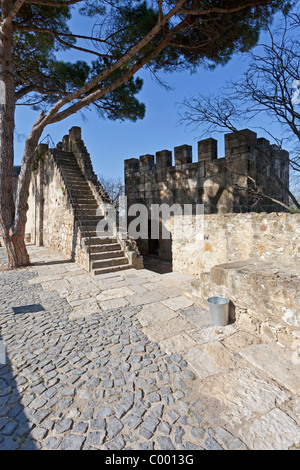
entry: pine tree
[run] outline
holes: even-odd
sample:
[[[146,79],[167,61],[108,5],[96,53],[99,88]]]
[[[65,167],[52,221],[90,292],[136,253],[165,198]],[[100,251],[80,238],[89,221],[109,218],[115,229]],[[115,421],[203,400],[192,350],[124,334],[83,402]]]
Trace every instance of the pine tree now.
[[[88,106],[95,106],[100,116],[112,119],[139,119],[144,117],[145,107],[135,96],[142,87],[142,81],[134,75],[145,66],[155,73],[161,70],[173,72],[182,69],[194,70],[207,63],[211,65],[226,63],[235,52],[248,50],[256,44],[261,29],[267,24],[278,9],[289,8],[287,0],[251,0],[243,2],[235,0],[157,0],[152,2],[135,0],[117,0],[113,2],[106,0],[1,0],[0,23],[0,227],[7,251],[10,268],[29,265],[29,259],[24,240],[29,187],[36,146],[46,126],[58,122]],[[15,202],[13,196],[14,147],[13,143],[15,109],[17,103],[31,105],[39,114],[26,140]],[[90,19],[92,35],[87,36],[69,29],[68,22],[74,12]],[[86,60],[79,60],[73,63],[61,60],[57,57],[70,49],[86,56]]]

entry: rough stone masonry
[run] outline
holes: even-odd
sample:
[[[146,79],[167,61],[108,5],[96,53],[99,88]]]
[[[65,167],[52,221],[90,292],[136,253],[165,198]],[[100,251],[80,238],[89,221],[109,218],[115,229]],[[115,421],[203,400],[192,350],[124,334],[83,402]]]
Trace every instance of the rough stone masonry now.
[[[218,158],[217,140],[210,138],[198,142],[198,161],[193,163],[192,146],[184,145],[174,148],[175,167],[172,163],[172,152],[168,150],[163,150],[156,153],[156,158],[152,155],[142,155],[139,159],[133,158],[125,160],[125,190],[127,198],[128,208],[137,203],[147,205],[150,220],[151,216],[151,204],[167,204],[171,206],[178,203],[183,208],[185,204],[204,204],[204,214],[244,213],[249,212],[268,212],[285,211],[284,207],[271,199],[275,199],[288,206],[288,197],[286,191],[278,184],[277,175],[287,189],[289,185],[289,154],[264,138],[257,138],[257,134],[247,129],[225,135],[225,158]],[[172,260],[171,241],[161,238],[157,241],[149,238],[138,240],[138,247],[142,254],[156,254],[162,259]],[[257,196],[257,191],[269,197],[261,198]]]

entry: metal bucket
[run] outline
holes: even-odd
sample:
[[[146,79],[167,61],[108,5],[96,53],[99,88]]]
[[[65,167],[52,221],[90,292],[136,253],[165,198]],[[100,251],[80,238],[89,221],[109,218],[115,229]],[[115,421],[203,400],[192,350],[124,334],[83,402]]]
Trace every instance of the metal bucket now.
[[[208,301],[210,314],[212,323],[215,325],[220,326],[224,326],[228,324],[229,320],[229,307],[230,299],[225,298],[221,297],[212,297],[208,299]]]

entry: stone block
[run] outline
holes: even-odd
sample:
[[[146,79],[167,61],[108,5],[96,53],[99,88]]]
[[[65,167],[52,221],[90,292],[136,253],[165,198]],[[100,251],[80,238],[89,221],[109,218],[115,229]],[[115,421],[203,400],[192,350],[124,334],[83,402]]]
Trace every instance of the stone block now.
[[[241,356],[252,364],[256,368],[260,369],[269,375],[268,376],[274,380],[292,393],[300,395],[300,371],[299,364],[293,363],[293,356],[291,352],[286,352],[281,346],[269,344],[261,344],[259,345],[252,345],[240,351]]]
[[[181,318],[177,317],[167,322],[161,323],[154,326],[150,326],[145,329],[145,334],[150,337],[153,341],[161,341],[175,336],[182,332],[184,332],[188,330],[190,326],[189,322]]]
[[[178,296],[180,297],[176,297],[163,301],[163,304],[167,306],[169,308],[175,311],[187,308],[192,306],[193,305],[193,301],[189,299],[188,299],[184,296]]]
[[[125,173],[128,174],[139,172],[140,168],[140,163],[139,159],[133,158],[125,160],[124,164],[125,166]]]
[[[192,163],[192,146],[188,145],[183,145],[181,146],[175,147],[174,150],[175,166],[180,165],[178,166]]]
[[[173,166],[172,165],[172,152],[168,150],[163,150],[156,153],[156,167],[157,171],[164,169],[167,167]]]
[[[144,327],[158,326],[162,323],[168,322],[172,319],[177,317],[177,314],[172,310],[167,307],[160,302],[155,302],[150,304],[143,306],[141,310],[137,315],[138,319]]]
[[[213,160],[217,158],[218,147],[217,149],[218,144],[216,140],[211,138],[209,138],[198,142],[198,160],[199,162],[205,160]]]
[[[189,351],[186,356],[186,360],[195,371],[201,380],[202,379],[217,374],[225,370],[229,370],[230,368],[234,367],[234,362],[230,354],[226,351],[225,347],[218,342],[210,342],[212,343],[197,346]]]
[[[284,450],[298,444],[300,440],[300,428],[290,416],[279,409],[275,408],[268,413],[258,418],[250,425],[245,442],[251,450]]]
[[[140,171],[142,172],[146,171],[150,171],[154,169],[154,155],[152,155],[146,154],[148,155],[143,155],[139,157],[140,163]]]
[[[81,139],[81,128],[76,126],[73,126],[69,131],[69,138],[70,142],[74,142],[82,140]]]

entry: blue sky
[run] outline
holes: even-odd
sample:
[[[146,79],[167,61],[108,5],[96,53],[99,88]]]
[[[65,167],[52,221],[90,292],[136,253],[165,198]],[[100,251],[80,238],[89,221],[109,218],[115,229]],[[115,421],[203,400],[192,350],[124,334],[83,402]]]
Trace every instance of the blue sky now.
[[[144,154],[154,154],[158,151],[165,149],[172,150],[176,146],[186,144],[193,146],[193,160],[197,161],[197,141],[210,135],[203,136],[201,129],[194,131],[179,124],[178,108],[177,103],[181,102],[186,98],[202,93],[218,93],[219,89],[223,87],[227,81],[232,79],[237,80],[247,65],[245,57],[240,55],[234,57],[225,67],[218,67],[213,71],[207,71],[200,69],[194,75],[187,72],[168,74],[163,77],[171,88],[169,92],[152,79],[148,71],[142,71],[137,75],[144,79],[144,87],[137,97],[146,104],[146,115],[144,119],[135,123],[110,121],[100,119],[94,111],[84,111],[85,120],[79,112],[63,121],[47,127],[42,137],[49,133],[55,143],[61,140],[72,126],[80,126],[82,130],[82,137],[90,154],[96,174],[108,177],[123,178],[124,160],[128,158],[136,158]],[[24,137],[28,134],[37,114],[26,107],[18,107],[16,115],[15,164],[20,164],[24,145]],[[223,157],[223,135],[212,135],[219,140],[219,156]],[[267,137],[263,132],[258,131],[259,135]],[[249,127],[249,123],[245,122],[243,128]],[[75,57],[72,54],[68,59]]]

